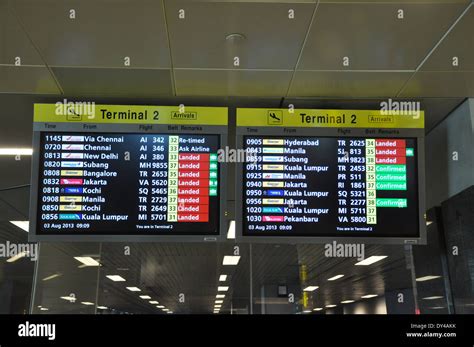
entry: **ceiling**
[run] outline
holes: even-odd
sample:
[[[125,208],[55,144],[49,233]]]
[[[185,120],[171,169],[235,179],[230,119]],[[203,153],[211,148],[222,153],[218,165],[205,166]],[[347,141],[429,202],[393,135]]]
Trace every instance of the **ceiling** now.
[[[362,98],[412,97],[474,97],[474,6],[470,0],[390,1],[319,1],[315,0],[283,1],[117,0],[49,0],[39,2],[35,0],[0,0],[0,92],[85,96],[151,97],[216,96]],[[225,38],[234,33],[242,34],[243,38]],[[457,58],[458,64],[453,67],[453,57]]]
[[[237,266],[223,266],[222,261],[224,256],[233,254],[235,245],[230,242],[218,244],[137,243],[133,244],[113,243],[41,243],[39,264],[36,271],[37,279],[33,305],[35,313],[42,313],[38,306],[48,308],[48,313],[95,313],[97,307],[81,303],[90,302],[109,308],[101,313],[165,314],[157,305],[161,305],[176,313],[198,314],[212,313],[216,294],[225,294],[221,311],[225,313],[250,313],[251,295],[254,302],[253,313],[262,313],[262,301],[278,306],[282,313],[301,313],[304,308],[301,301],[303,289],[310,285],[319,286],[318,290],[310,294],[309,308],[323,307],[346,300],[365,301],[361,297],[368,294],[384,295],[398,290],[411,290],[411,273],[406,266],[404,246],[366,246],[365,256],[378,255],[389,256],[385,260],[370,266],[354,266],[357,258],[329,258],[324,256],[324,245],[239,245],[240,260]],[[22,273],[32,277],[32,262],[26,257],[14,263],[1,263],[0,268],[13,273],[21,268],[31,267]],[[0,223],[1,239],[11,239],[16,231],[16,241],[26,233],[17,231],[6,223]],[[89,256],[100,261],[101,267],[83,267],[74,257]],[[295,302],[289,302],[287,298],[277,297],[276,285],[286,285],[289,293],[294,294]],[[105,276],[120,275],[126,282],[114,282]],[[327,281],[338,273],[346,276],[336,281]],[[218,292],[218,286],[229,286],[228,292]],[[138,287],[141,292],[131,292],[125,287]],[[227,274],[226,282],[218,282],[221,274]],[[70,302],[60,297],[76,297],[76,302]],[[0,270],[0,281],[6,281],[5,277]],[[300,274],[304,266],[306,280]],[[150,300],[158,301],[160,304],[149,304]],[[148,295],[149,299],[142,299],[139,295]],[[184,293],[184,302],[179,300]],[[56,274],[56,278],[47,278]]]
[[[176,105],[183,104],[229,106],[231,122],[229,139],[233,141],[234,107],[286,107],[291,103],[297,108],[377,108],[380,102],[388,97],[420,100],[426,113],[427,133],[467,97],[474,97],[474,6],[469,0],[388,1],[282,1],[70,0],[0,0],[0,118],[5,119],[0,129],[0,147],[31,147],[33,102],[56,102],[59,97],[75,98],[88,97],[99,103]],[[373,293],[378,294],[412,286],[410,272],[406,269],[404,247],[372,246],[367,248],[366,254],[388,254],[387,260],[368,267],[353,267],[354,259],[327,259],[321,245],[240,245],[241,259],[238,266],[226,268],[222,264],[222,257],[233,253],[233,243],[215,244],[62,244],[43,244],[38,275],[40,279],[59,272],[61,276],[41,283],[35,295],[35,304],[51,308],[51,312],[92,313],[95,307],[64,301],[59,297],[75,293],[80,301],[94,301],[123,313],[162,313],[126,288],[124,284],[107,280],[106,275],[118,273],[149,295],[177,313],[210,313],[217,292],[218,276],[224,272],[229,275],[230,289],[222,311],[248,312],[251,292],[257,298],[263,286],[286,284],[301,296],[300,266],[308,267],[308,284],[321,286],[313,300],[316,307]],[[30,157],[2,157],[0,161],[0,240],[25,240],[25,235],[6,221],[28,219]],[[5,275],[21,271],[24,284],[32,270],[22,271],[29,260],[23,259],[16,263],[0,265],[0,283]],[[88,255],[100,258],[103,267],[79,268],[74,256]],[[233,217],[234,184],[229,184],[229,218]],[[327,278],[340,273],[346,276],[339,281],[328,283]],[[188,298],[182,305],[176,301],[180,292]],[[245,37],[226,40],[226,35],[240,33]],[[459,66],[452,66],[453,56],[458,58]],[[343,57],[349,57],[349,66],[343,66]],[[131,246],[130,256],[123,253],[126,246]],[[130,58],[130,66],[124,66],[125,58]],[[294,19],[288,18],[289,10],[293,10]],[[399,10],[403,10],[403,19],[398,19]],[[235,57],[239,57],[239,66],[234,65]],[[182,8],[185,19],[178,18]],[[75,19],[69,18],[74,9]]]

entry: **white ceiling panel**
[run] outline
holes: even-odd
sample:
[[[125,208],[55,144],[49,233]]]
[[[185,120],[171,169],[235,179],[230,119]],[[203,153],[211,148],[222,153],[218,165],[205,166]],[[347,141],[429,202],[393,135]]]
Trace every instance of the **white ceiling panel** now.
[[[182,96],[191,95],[210,96],[208,95],[225,96],[247,96],[262,97],[281,96],[286,94],[288,88],[292,73],[291,71],[278,71],[234,70],[184,70],[176,69],[175,74],[177,95]]]
[[[126,57],[130,57],[130,67],[165,68],[170,66],[169,47],[166,31],[162,2],[151,0],[120,0],[116,1],[104,0],[85,1],[75,0],[47,0],[43,1],[31,0],[15,0],[11,5],[42,54],[47,64],[52,66],[125,67]],[[70,18],[73,9],[75,18]]]
[[[17,65],[31,65],[44,66],[44,63],[32,44],[27,35],[15,17],[10,12],[6,2],[0,1],[0,64]]]
[[[464,15],[429,57],[425,63],[421,66],[421,70],[426,71],[474,71],[474,6],[471,6]],[[453,64],[457,61],[457,64]]]
[[[458,72],[439,72],[419,71],[414,76],[407,84],[400,94],[401,97],[474,97],[474,71]]]
[[[123,69],[113,68],[64,68],[55,67],[53,71],[63,89],[64,94],[72,96],[109,96],[142,97],[169,96],[173,94],[171,75],[170,70],[164,69],[135,69],[127,68]]]
[[[336,71],[332,72],[322,71],[297,71],[294,78],[289,92],[289,96],[314,97],[363,97],[394,97],[411,75],[411,73],[403,72],[340,72]]]
[[[245,3],[228,3],[186,2],[174,1],[165,1],[167,21],[169,28],[173,64],[174,68],[237,68],[234,64],[234,57],[240,58],[238,68],[265,69],[294,69],[315,5],[308,3],[295,4]],[[234,33],[242,34],[245,38],[234,40],[226,40],[226,36]],[[294,19],[289,19],[289,10],[294,10]],[[179,18],[180,10],[184,10],[184,18]]]
[[[215,2],[213,3],[219,2],[223,3],[227,2],[242,3],[315,3],[318,1],[316,0],[182,0],[182,2],[196,3],[199,2]]]
[[[55,94],[59,94],[60,91],[53,77],[50,72],[46,67],[33,66],[14,66],[0,65],[0,93],[14,93]]]
[[[348,3],[328,4],[319,4],[298,68],[304,70],[414,70],[464,9],[466,5],[458,4],[409,4],[379,3],[375,4],[367,3],[362,4]],[[403,19],[398,18],[399,10],[403,10]],[[349,58],[349,65],[344,65],[344,57]]]
[[[321,0],[320,3],[411,3],[416,2],[413,0],[395,0],[397,1],[389,0]],[[444,3],[457,3],[466,4],[472,1],[470,0],[416,0],[417,3],[435,4]]]

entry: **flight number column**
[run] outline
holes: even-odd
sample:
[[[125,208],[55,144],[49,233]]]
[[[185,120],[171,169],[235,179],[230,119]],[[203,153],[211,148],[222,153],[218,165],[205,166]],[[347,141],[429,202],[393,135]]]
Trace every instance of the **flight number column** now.
[[[350,224],[359,223],[364,223],[366,218],[365,191],[366,184],[365,179],[365,155],[364,151],[365,141],[358,139],[337,139],[337,151],[338,155],[337,166],[337,181],[338,199],[337,218],[338,224],[347,223],[345,227],[339,227],[338,230],[343,231],[352,231]]]
[[[166,153],[166,139],[162,136],[156,136],[144,135],[139,137],[139,159],[138,163],[139,167],[138,192],[138,214],[137,218],[139,222],[154,221],[164,221],[167,216],[167,208],[166,204],[167,198],[168,171]]]

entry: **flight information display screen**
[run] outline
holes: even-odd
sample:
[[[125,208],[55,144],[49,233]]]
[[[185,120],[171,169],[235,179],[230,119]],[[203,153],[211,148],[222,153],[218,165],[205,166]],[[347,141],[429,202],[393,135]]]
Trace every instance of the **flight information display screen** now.
[[[329,237],[337,236],[354,237],[419,237],[417,151],[417,138],[386,138],[275,136],[260,136],[243,136],[243,146],[247,154],[247,160],[243,167],[243,187],[242,236],[288,236]]]
[[[131,133],[59,132],[40,132],[38,192],[36,234],[44,235],[217,235],[219,231],[219,167],[216,156],[220,145],[220,136],[204,134],[151,134]]]

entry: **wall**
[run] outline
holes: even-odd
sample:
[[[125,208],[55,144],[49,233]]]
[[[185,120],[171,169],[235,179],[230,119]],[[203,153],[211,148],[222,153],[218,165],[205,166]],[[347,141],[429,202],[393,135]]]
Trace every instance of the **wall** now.
[[[435,206],[439,206],[442,201],[446,200],[470,186],[474,183],[474,99],[468,99],[455,110],[426,136],[425,142],[426,146],[426,170],[427,210]],[[453,161],[453,152],[457,152],[458,159]]]

